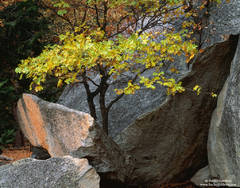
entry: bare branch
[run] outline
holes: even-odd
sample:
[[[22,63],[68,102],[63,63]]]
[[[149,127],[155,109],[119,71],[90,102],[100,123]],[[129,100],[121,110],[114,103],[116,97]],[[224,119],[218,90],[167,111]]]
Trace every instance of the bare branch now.
[[[117,102],[119,100],[124,96],[124,93],[123,93],[119,95],[113,100],[108,104],[107,109],[109,111],[113,104]]]
[[[104,16],[103,14],[104,18],[102,29],[104,32],[106,30],[107,22],[107,14],[108,10],[107,3],[106,1],[103,2],[104,10]]]
[[[96,20],[96,24],[97,22],[98,27],[101,27],[101,25],[99,21],[99,10],[98,9],[96,0],[95,1],[95,6],[94,4],[96,15],[96,19],[95,17]]]
[[[87,77],[87,79],[95,85],[95,86],[100,87],[100,85],[93,81],[91,78]]]
[[[81,21],[81,25],[82,24],[85,22],[87,14],[87,10],[89,9],[85,9],[83,17]]]
[[[43,7],[48,9],[52,11],[55,15],[66,21],[71,27],[72,31],[74,31],[74,26],[70,20],[68,18],[58,14],[56,10],[52,7],[49,6],[42,1],[40,2]]]

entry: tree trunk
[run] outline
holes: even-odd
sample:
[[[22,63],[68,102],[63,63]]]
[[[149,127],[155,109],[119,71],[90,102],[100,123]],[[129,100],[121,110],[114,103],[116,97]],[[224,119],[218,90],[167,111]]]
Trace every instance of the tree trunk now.
[[[102,110],[101,108],[102,122],[102,124],[104,132],[108,135],[108,111],[105,109]]]
[[[94,102],[94,97],[96,96],[95,94],[91,92],[89,85],[85,76],[83,76],[84,82],[83,82],[86,92],[87,96],[87,100],[89,108],[90,114],[95,120],[97,119],[96,110]]]
[[[105,99],[106,92],[108,88],[108,85],[105,83],[104,83],[100,86],[102,86],[100,90],[100,96],[99,100],[101,113],[102,119],[102,123],[103,129],[108,136],[108,113],[109,111],[107,107],[106,108]]]
[[[96,121],[97,119],[97,118],[95,106],[94,101],[94,97],[90,96],[87,96],[87,100],[90,112],[90,114]]]

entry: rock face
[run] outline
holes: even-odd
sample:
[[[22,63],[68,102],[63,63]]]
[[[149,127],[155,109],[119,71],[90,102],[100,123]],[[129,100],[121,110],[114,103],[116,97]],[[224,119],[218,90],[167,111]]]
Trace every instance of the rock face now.
[[[212,112],[216,105],[216,100],[209,95],[211,91],[219,93],[222,88],[230,69],[230,65],[235,51],[236,43],[236,38],[232,37],[230,41],[223,42],[207,49],[195,59],[193,66],[193,70],[189,75],[182,79],[183,85],[188,90],[183,94],[178,94],[174,97],[170,97],[157,109],[152,112],[141,117],[134,123],[128,127],[116,138],[116,142],[120,145],[121,149],[127,152],[135,161],[135,167],[132,178],[136,184],[144,182],[153,183],[175,182],[185,180],[193,175],[199,169],[207,165],[207,138]],[[199,96],[192,92],[192,88],[197,84],[204,86]]]
[[[240,122],[240,102],[239,98],[240,94],[240,43],[238,43],[237,51],[233,60],[229,77],[224,86],[218,99],[217,107],[214,112],[212,117],[208,143],[208,155],[209,161],[210,175],[221,180],[230,180],[230,183],[234,184],[240,187],[240,128],[239,126]]]
[[[47,102],[33,95],[23,94],[23,97],[18,102],[18,117],[20,126],[25,136],[26,136],[33,146],[41,147],[47,150],[52,157],[61,156],[70,154],[78,158],[88,158],[90,163],[94,166],[99,173],[106,173],[113,178],[123,180],[125,177],[125,171],[128,168],[123,168],[125,165],[125,158],[118,147],[102,130],[95,122],[93,118],[89,114],[70,109],[61,105]]]
[[[207,21],[208,25],[204,31],[203,36],[205,44],[205,46],[207,45],[214,44],[218,42],[226,41],[230,35],[236,35],[240,33],[240,0],[232,0],[228,2],[225,1],[227,0],[222,0],[222,4],[218,4],[210,5],[208,12],[209,12],[208,16],[209,16]]]
[[[0,187],[4,187],[15,188],[19,187],[26,188],[89,188],[99,188],[100,182],[100,178],[93,167],[89,165],[87,159],[79,159],[73,158],[69,156],[66,156],[62,158],[53,158],[43,161],[38,160],[29,158],[14,162],[14,163],[6,165],[0,167]]]
[[[133,95],[126,95],[122,97],[119,101],[114,104],[110,110],[109,115],[109,136],[114,137],[118,134],[125,128],[136,120],[140,116],[151,111],[159,106],[166,98],[166,93],[164,88],[158,85],[155,90],[143,88],[139,90]],[[76,85],[66,87],[66,88],[59,99],[58,103],[73,109],[89,113],[89,108],[87,103],[86,92],[83,84],[74,84]],[[164,70],[173,77],[175,76],[169,71],[171,67],[177,68],[181,73],[180,75],[176,75],[179,77],[188,71],[187,66],[183,57],[178,57],[177,61],[169,65],[164,67]],[[107,91],[106,96],[106,104],[110,103],[116,96],[114,89],[126,87],[126,82],[125,84],[124,79],[120,79],[118,83],[111,85]],[[95,100],[96,111],[99,120],[101,120],[100,109],[98,95]],[[149,77],[149,75],[153,75],[151,71],[144,73],[144,76]],[[95,86],[90,83],[91,90],[95,90]],[[94,81],[98,83],[99,79],[96,77]]]

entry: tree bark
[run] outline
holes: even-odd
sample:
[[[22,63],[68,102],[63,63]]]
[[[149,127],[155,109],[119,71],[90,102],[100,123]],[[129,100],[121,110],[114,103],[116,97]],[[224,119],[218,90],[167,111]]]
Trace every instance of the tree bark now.
[[[107,83],[103,83],[102,86],[101,90],[100,91],[100,96],[99,100],[101,113],[102,119],[102,123],[103,129],[108,136],[108,113],[109,111],[107,107],[106,108],[105,99],[106,92],[108,88],[108,87]]]
[[[94,98],[96,95],[92,93],[89,87],[89,83],[88,85],[86,78],[84,76],[84,82],[83,82],[87,95],[87,100],[90,112],[90,114],[95,120],[97,119],[96,110],[94,102]]]
[[[94,97],[92,96],[87,96],[87,100],[90,112],[90,115],[96,120],[97,120],[96,109],[95,110]]]

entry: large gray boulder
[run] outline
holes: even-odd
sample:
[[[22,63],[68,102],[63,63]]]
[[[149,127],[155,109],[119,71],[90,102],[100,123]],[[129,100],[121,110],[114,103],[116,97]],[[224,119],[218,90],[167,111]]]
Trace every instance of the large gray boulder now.
[[[208,141],[208,155],[209,163],[210,175],[221,180],[229,180],[231,184],[235,184],[240,188],[240,126],[240,86],[240,43],[239,41],[235,56],[232,62],[230,75],[228,79],[218,98],[218,102],[217,107],[214,112],[212,117],[211,124]]]
[[[85,158],[89,159],[90,164],[94,166],[99,173],[106,174],[113,179],[117,179],[123,181],[128,173],[126,172],[128,169],[125,163],[125,156],[120,150],[117,144],[110,138],[106,135],[90,115],[86,113],[71,109],[61,105],[45,101],[33,95],[27,94],[23,94],[23,97],[18,102],[18,106],[17,110],[18,114],[18,120],[22,131],[34,147],[41,147],[47,150],[51,157],[57,157],[71,154],[73,156],[77,158]]]
[[[100,178],[93,167],[89,165],[87,159],[81,159],[73,158],[69,156],[66,156],[61,158],[53,158],[46,160],[38,160],[29,158],[14,162],[14,163],[2,166],[0,166],[0,187],[5,188],[53,188],[99,188],[100,184]]]
[[[151,112],[139,118],[131,125],[124,130],[115,140],[123,150],[135,160],[135,167],[132,176],[133,183],[158,183],[182,181],[188,179],[199,169],[207,165],[207,140],[211,117],[212,112],[216,106],[216,100],[210,96],[211,90],[218,94],[222,88],[230,69],[230,65],[235,51],[236,43],[236,37],[228,41],[220,43],[206,49],[203,53],[198,55],[194,62],[192,72],[182,79],[183,85],[186,89],[185,93],[169,97],[161,106]],[[199,97],[191,89],[197,84],[203,87]]]

